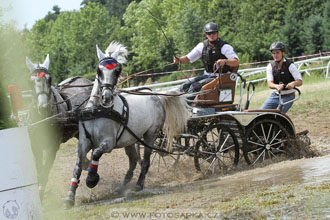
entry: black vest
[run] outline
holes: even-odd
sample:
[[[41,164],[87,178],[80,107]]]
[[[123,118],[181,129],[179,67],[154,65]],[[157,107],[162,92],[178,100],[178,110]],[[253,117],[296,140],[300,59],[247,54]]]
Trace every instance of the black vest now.
[[[275,61],[271,63],[274,80],[273,82],[276,84],[281,84],[279,83],[286,84],[287,84],[295,80],[291,73],[290,74],[289,67],[292,62],[293,64],[293,62],[287,59],[284,60],[286,61],[283,61],[281,68],[278,68],[278,64],[277,66]]]
[[[204,66],[205,70],[210,73],[213,73],[214,70],[213,69],[214,63],[219,59],[227,59],[227,57],[221,53],[221,49],[226,42],[225,42],[218,38],[216,41],[214,48],[209,45],[209,40],[207,39],[203,41],[203,45],[204,45],[202,53],[202,59]],[[230,71],[230,66],[226,65],[222,68],[222,73],[226,73],[226,72]]]

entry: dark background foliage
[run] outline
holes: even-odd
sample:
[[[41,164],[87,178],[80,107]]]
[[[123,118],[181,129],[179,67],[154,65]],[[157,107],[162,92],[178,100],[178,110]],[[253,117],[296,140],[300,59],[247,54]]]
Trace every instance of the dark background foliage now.
[[[85,76],[93,80],[97,63],[96,44],[104,51],[109,43],[113,40],[119,41],[127,47],[130,53],[128,61],[124,68],[124,76],[130,75],[140,71],[147,70],[153,72],[177,70],[178,66],[170,65],[174,55],[181,56],[186,54],[199,42],[203,40],[203,28],[205,24],[211,21],[218,23],[220,28],[220,37],[224,40],[233,45],[240,58],[241,63],[266,60],[272,59],[268,49],[271,42],[281,40],[286,44],[288,57],[299,56],[305,54],[317,53],[330,50],[330,0],[288,0],[284,1],[278,0],[149,0],[134,1],[130,0],[82,0],[81,9],[72,11],[62,11],[56,4],[49,13],[42,19],[36,22],[31,29],[20,30],[16,29],[14,24],[0,24],[0,34],[1,38],[0,51],[0,69],[2,86],[0,92],[5,93],[7,84],[20,84],[23,89],[28,88],[26,84],[29,72],[25,66],[25,56],[29,57],[33,62],[43,62],[46,55],[50,53],[50,71],[53,77],[53,82],[57,83],[71,76]],[[193,64],[181,65],[181,69],[202,68],[201,61]],[[131,86],[146,82],[148,78],[140,77],[131,81]],[[183,74],[175,74],[162,80],[181,78]],[[0,7],[0,18],[3,11]],[[158,76],[151,79],[159,80]]]

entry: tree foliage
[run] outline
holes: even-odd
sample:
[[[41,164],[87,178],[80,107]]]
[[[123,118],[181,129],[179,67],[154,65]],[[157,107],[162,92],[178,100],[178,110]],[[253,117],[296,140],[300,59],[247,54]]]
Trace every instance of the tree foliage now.
[[[327,0],[327,1],[324,8],[323,15],[323,36],[324,40],[323,45],[323,49],[327,51],[330,51],[330,17],[330,0]]]
[[[174,55],[179,56],[185,55],[199,42],[203,40],[203,28],[206,23],[212,21],[219,24],[221,38],[232,45],[240,56],[241,62],[258,61],[271,59],[271,55],[268,50],[270,44],[274,41],[283,41],[286,45],[288,56],[297,56],[329,49],[330,30],[329,23],[330,5],[329,0],[290,0],[286,1],[276,0],[221,0],[141,0],[137,1],[127,0],[83,0],[81,11],[62,12],[58,9],[52,8],[57,19],[49,19],[49,16],[35,23],[32,30],[24,35],[32,45],[28,53],[36,60],[43,60],[48,52],[51,56],[51,70],[57,82],[70,76],[79,75],[92,75],[98,62],[95,53],[95,44],[98,44],[103,51],[111,40],[119,41],[129,48],[129,63],[124,68],[124,74],[132,74],[143,70],[158,71],[167,71],[177,69],[177,65],[169,65],[172,61]],[[197,62],[179,67],[181,68],[202,68],[202,62]],[[147,80],[140,77],[136,82],[140,80]]]

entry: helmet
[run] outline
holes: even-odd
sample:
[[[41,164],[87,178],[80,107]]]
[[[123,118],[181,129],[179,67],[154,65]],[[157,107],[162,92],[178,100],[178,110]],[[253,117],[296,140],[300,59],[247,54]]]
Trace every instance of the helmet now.
[[[285,46],[282,42],[278,41],[277,42],[273,42],[270,47],[269,49],[270,51],[277,50],[282,50],[280,51],[285,52]]]
[[[217,24],[213,22],[209,22],[209,23],[205,25],[204,29],[205,33],[216,32],[218,32],[218,26]]]

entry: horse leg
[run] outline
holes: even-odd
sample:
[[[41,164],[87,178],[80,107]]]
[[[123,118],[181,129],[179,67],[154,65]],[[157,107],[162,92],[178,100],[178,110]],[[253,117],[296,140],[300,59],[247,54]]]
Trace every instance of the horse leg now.
[[[111,138],[107,138],[103,141],[102,141],[98,148],[95,149],[92,154],[92,159],[88,172],[88,174],[86,178],[86,185],[90,188],[94,188],[98,183],[100,178],[97,172],[98,168],[99,160],[103,154],[104,153],[110,153],[114,146],[113,141]],[[111,147],[112,145],[112,149]]]
[[[82,169],[82,164],[84,159],[91,148],[91,145],[89,141],[85,138],[80,138],[78,144],[78,156],[76,161],[76,165],[74,169],[73,174],[67,195],[64,199],[64,205],[66,209],[70,208],[74,205],[75,201],[75,196],[78,185],[80,181],[79,179],[81,175]]]
[[[150,165],[150,156],[152,151],[153,150],[145,146],[144,149],[144,157],[142,161],[140,176],[139,176],[135,189],[137,191],[139,191],[143,190],[144,185],[145,177],[149,169]],[[144,137],[145,143],[149,146],[153,146],[153,145],[155,138],[147,137],[149,138]]]
[[[41,173],[39,191],[41,201],[43,199],[44,191],[46,187],[48,180],[49,173],[52,167],[56,157],[56,154],[59,148],[59,144],[58,146],[57,143],[55,143],[50,146],[47,147],[45,151],[45,162],[42,168]]]
[[[133,177],[134,171],[136,167],[138,159],[137,153],[135,147],[135,145],[132,145],[125,147],[125,151],[129,159],[129,168],[126,174],[123,183],[114,191],[119,194],[123,192],[126,188],[127,184],[131,181],[132,177]]]

